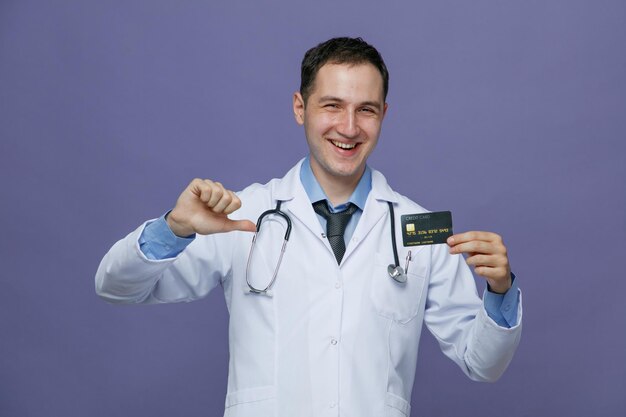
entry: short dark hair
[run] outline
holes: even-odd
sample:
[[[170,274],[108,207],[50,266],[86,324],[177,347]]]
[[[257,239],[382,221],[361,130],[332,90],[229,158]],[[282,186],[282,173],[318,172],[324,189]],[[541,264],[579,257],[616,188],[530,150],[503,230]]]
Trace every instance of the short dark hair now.
[[[383,80],[383,89],[384,99],[386,99],[388,90],[389,76],[388,71],[381,55],[374,47],[366,42],[361,38],[338,37],[325,41],[310,49],[305,54],[301,66],[301,77],[300,92],[305,103],[310,95],[314,81],[319,70],[322,66],[328,63],[337,64],[354,64],[370,63],[379,70]]]

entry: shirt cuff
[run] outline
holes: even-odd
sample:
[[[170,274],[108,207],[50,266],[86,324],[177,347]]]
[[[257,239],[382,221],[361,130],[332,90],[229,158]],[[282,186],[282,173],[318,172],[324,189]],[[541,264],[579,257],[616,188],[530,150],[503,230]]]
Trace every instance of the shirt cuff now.
[[[486,289],[483,296],[483,301],[485,309],[489,317],[501,327],[510,328],[517,325],[518,323],[519,291],[515,275],[511,272],[512,281],[512,285],[506,293],[502,294],[494,293]]]
[[[161,260],[175,257],[183,251],[195,238],[195,234],[184,238],[176,236],[169,227],[165,219],[166,213],[158,219],[147,224],[139,238],[139,245],[141,250],[148,259],[155,260]]]

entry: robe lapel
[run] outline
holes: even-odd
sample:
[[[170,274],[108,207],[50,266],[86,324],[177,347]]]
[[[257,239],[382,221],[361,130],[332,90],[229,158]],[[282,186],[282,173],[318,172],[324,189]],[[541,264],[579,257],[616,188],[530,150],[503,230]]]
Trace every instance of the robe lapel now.
[[[381,221],[389,222],[389,211],[388,202],[397,203],[399,198],[388,185],[385,178],[379,171],[372,170],[372,189],[369,195],[362,215],[356,228],[352,239],[348,243],[344,257],[342,262],[346,260],[359,246],[377,224]]]
[[[291,169],[277,185],[274,191],[274,198],[283,201],[281,209],[295,220],[300,222],[314,234],[319,235],[323,232],[321,225],[313,209],[312,205],[300,180],[300,168],[303,161],[302,159],[295,167]]]

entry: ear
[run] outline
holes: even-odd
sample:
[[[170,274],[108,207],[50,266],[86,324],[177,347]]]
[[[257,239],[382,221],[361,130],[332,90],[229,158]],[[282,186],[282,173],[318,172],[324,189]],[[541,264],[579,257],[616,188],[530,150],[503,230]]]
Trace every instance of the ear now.
[[[383,120],[385,116],[388,108],[388,104],[389,103],[385,102],[383,110]]]
[[[293,108],[294,116],[296,121],[299,125],[303,125],[304,121],[304,113],[305,107],[303,98],[300,92],[295,92],[293,96]]]

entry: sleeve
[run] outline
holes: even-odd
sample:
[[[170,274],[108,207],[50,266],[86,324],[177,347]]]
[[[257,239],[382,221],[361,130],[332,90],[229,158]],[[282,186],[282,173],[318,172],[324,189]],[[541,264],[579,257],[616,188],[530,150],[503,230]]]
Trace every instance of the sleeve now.
[[[509,328],[516,325],[518,321],[517,313],[519,305],[519,290],[515,275],[511,272],[512,280],[512,286],[506,293],[500,294],[489,291],[489,287],[484,291],[483,300],[485,309],[489,317],[501,327]]]
[[[504,373],[513,356],[521,338],[522,318],[521,293],[517,288],[511,294],[520,299],[517,312],[517,323],[509,328],[499,326],[487,313],[483,303],[478,295],[474,278],[461,255],[449,255],[445,245],[438,245],[432,251],[431,268],[424,320],[427,327],[437,340],[444,354],[457,363],[469,378],[478,381],[495,381]]]
[[[171,258],[175,257],[183,251],[195,238],[196,234],[183,238],[179,237],[172,232],[165,218],[167,213],[156,220],[148,223],[141,234],[139,240],[140,249],[147,258],[153,260],[161,260],[167,258]]]
[[[96,273],[95,282],[96,293],[102,298],[113,303],[141,303],[152,304],[156,303],[190,301],[203,297],[229,275],[231,270],[232,240],[231,234],[223,234],[198,237],[174,257],[162,259],[151,259],[142,252],[139,241],[149,223],[148,221],[124,238],[114,244],[102,260]]]

